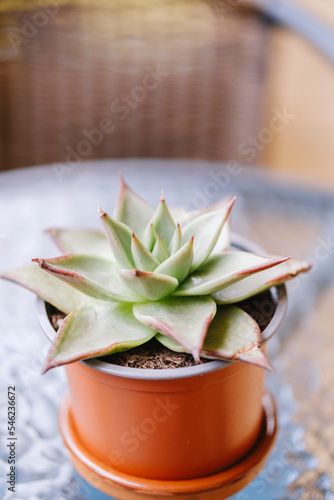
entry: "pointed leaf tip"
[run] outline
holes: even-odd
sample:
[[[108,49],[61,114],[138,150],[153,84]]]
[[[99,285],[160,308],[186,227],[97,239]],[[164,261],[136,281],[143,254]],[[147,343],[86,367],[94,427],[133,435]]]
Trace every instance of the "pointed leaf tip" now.
[[[246,299],[274,286],[284,283],[298,275],[300,273],[309,271],[309,266],[307,263],[296,261],[293,259],[288,258],[286,259],[278,259],[272,261],[274,265],[255,274],[246,277],[240,281],[232,283],[213,294],[213,297],[218,304],[224,304],[238,302]]]
[[[121,280],[132,290],[141,296],[149,300],[155,301],[172,294],[176,289],[178,285],[178,280],[169,276],[152,272],[144,272],[137,269],[128,270],[123,268],[119,273]]]
[[[121,188],[126,186],[122,172],[123,171],[118,171],[117,175],[118,177],[120,189]]]
[[[67,314],[77,307],[91,299],[86,295],[73,288],[67,284],[46,272],[39,266],[37,266],[30,264],[1,274],[1,277],[5,279],[18,284],[33,292],[45,301],[50,303],[61,311]],[[40,259],[34,259],[34,261],[38,261]]]
[[[131,249],[132,234],[132,230],[125,223],[116,220],[108,216],[105,212],[101,217],[102,224],[107,238],[109,242],[112,251],[115,258],[121,267],[129,268],[133,268],[134,264]]]
[[[164,199],[161,198],[152,219],[153,223],[156,230],[167,245],[169,245],[176,229],[176,225]]]
[[[222,231],[223,227],[229,216],[231,210],[235,201],[235,197],[223,207],[218,210],[211,212],[201,212],[182,226],[182,239],[183,243],[189,240],[190,237],[195,236],[194,241],[194,257],[190,272],[194,271],[203,264],[208,259],[216,244]]]
[[[149,221],[151,220],[154,210],[152,206],[128,187],[123,178],[122,175],[119,175],[119,194],[113,216],[117,220],[124,223],[128,226],[141,238]]]
[[[104,217],[106,214],[106,212],[102,210],[101,206],[99,204],[98,206],[98,212],[100,216],[100,217]]]
[[[97,356],[102,356],[134,347],[146,342],[154,336],[156,332],[142,324],[134,317],[131,304],[104,302],[99,302],[94,304],[90,303],[75,310],[67,316],[60,327],[50,348],[43,369],[43,374],[54,367]]]
[[[198,361],[201,349],[210,324],[216,312],[216,303],[209,297],[194,298],[186,297],[168,297],[156,302],[144,303],[140,306],[134,304],[133,311],[135,316],[139,321],[166,336],[173,339],[184,347],[186,351],[191,353],[196,361]]]
[[[265,369],[268,371],[273,372],[275,371],[268,358],[265,352],[257,345],[250,348],[244,348],[239,351],[236,356],[236,359]]]
[[[260,350],[261,340],[261,332],[259,326],[251,316],[240,308],[236,306],[222,306],[217,308],[217,313],[208,331],[203,348],[202,355],[211,359],[239,360],[259,366],[272,372],[272,368],[264,351]]]
[[[133,260],[134,260],[135,267],[141,271],[146,271],[150,272],[155,270],[159,263],[158,259],[144,246],[133,232],[132,237],[131,248]]]
[[[103,300],[133,302],[142,299],[127,288],[119,278],[118,273],[118,267],[112,260],[101,257],[96,257],[81,255],[66,255],[52,259],[34,259],[44,271],[61,280],[83,293],[91,297]]]
[[[210,257],[203,266],[190,275],[186,279],[175,294],[182,296],[212,294],[217,292],[236,282],[240,282],[249,276],[280,264],[288,259],[272,259],[241,251],[227,251],[219,255],[215,255]]]
[[[187,276],[191,266],[193,259],[193,236],[189,241],[178,250],[160,264],[155,270],[155,272],[168,275],[173,277],[177,279],[181,283]]]

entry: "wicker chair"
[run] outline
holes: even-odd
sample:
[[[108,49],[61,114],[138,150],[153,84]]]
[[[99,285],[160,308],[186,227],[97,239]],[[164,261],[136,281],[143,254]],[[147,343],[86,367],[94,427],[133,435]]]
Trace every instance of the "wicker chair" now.
[[[0,10],[0,170],[31,165],[80,159],[115,157],[159,157],[204,158],[219,160],[239,159],[238,146],[248,135],[256,134],[261,127],[269,29],[259,14],[234,7],[231,0],[226,5],[220,0],[108,0],[103,1],[45,0],[45,8],[40,1],[3,0]]]

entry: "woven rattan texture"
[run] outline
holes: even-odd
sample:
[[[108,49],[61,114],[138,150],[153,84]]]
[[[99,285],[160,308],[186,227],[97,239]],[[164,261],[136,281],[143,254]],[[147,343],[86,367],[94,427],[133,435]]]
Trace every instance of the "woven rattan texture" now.
[[[83,6],[69,1],[58,3],[54,0],[47,10],[37,7],[28,11],[10,10],[11,1],[0,17],[1,34],[0,69],[0,170],[43,163],[74,161],[90,158],[119,157],[166,157],[203,158],[227,160],[241,158],[238,147],[250,135],[257,134],[261,127],[269,34],[269,28],[257,14],[224,7],[215,0],[210,3],[204,0],[167,0],[163,2],[132,0],[88,3]],[[102,119],[106,132],[88,134],[94,129],[101,130]]]

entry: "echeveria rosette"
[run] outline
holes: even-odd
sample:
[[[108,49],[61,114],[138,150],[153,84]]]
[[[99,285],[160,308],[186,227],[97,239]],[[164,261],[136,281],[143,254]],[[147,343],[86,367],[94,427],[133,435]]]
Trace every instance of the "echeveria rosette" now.
[[[228,250],[230,243],[229,215],[235,200],[231,198],[202,211],[187,212],[180,208],[168,209],[163,194],[156,209],[129,189],[121,177],[121,187],[118,202],[112,218],[99,207],[104,232],[79,229],[50,229],[49,232],[64,255],[50,259],[32,259],[40,266],[30,265],[5,273],[3,277],[23,285],[68,315],[59,329],[48,354],[44,370],[83,359],[110,354],[143,344],[153,337],[172,350],[192,353],[196,362],[201,357],[230,360],[239,360],[271,369],[270,363],[261,349],[261,332],[259,326],[248,314],[235,304],[272,286],[284,282],[309,269],[309,264],[288,259],[260,256],[247,252]]]

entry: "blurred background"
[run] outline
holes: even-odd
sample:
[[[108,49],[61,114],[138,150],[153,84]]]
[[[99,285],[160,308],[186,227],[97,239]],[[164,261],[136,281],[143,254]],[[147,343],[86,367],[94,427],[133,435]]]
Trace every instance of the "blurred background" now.
[[[334,499],[334,332],[332,317],[334,294],[334,13],[332,0],[0,0],[0,271],[24,264],[44,251],[47,256],[56,251],[41,232],[46,226],[99,226],[95,210],[97,202],[110,211],[115,202],[117,170],[122,170],[129,185],[155,204],[157,191],[164,186],[167,200],[191,209],[206,206],[233,192],[239,197],[232,218],[233,229],[256,241],[269,252],[309,260],[313,265],[312,273],[292,283],[288,318],[270,349],[276,372],[267,382],[277,401],[281,428],[277,446],[263,473],[236,500]],[[66,388],[62,370],[41,377],[41,335],[34,313],[34,297],[8,283],[0,282],[2,305],[1,370],[3,383],[16,382],[20,388],[20,409],[21,454],[19,498],[57,500],[99,498],[77,480],[57,430],[56,409]],[[0,472],[6,470],[5,456],[0,455]],[[7,499],[5,486],[0,480],[0,496]],[[1,413],[0,424],[5,424],[5,415]]]
[[[120,2],[104,0],[1,0],[0,7],[0,170],[46,163],[73,161],[81,159],[131,157],[171,157],[237,160],[243,163],[261,165],[266,169],[295,173],[306,181],[331,187],[334,181],[332,132],[334,124],[334,115],[332,111],[334,46],[331,31],[334,21],[334,12],[331,0],[297,0],[293,3],[280,0],[187,0],[145,1],[127,0]],[[162,76],[152,74],[159,66]],[[93,133],[97,128],[102,134]]]

